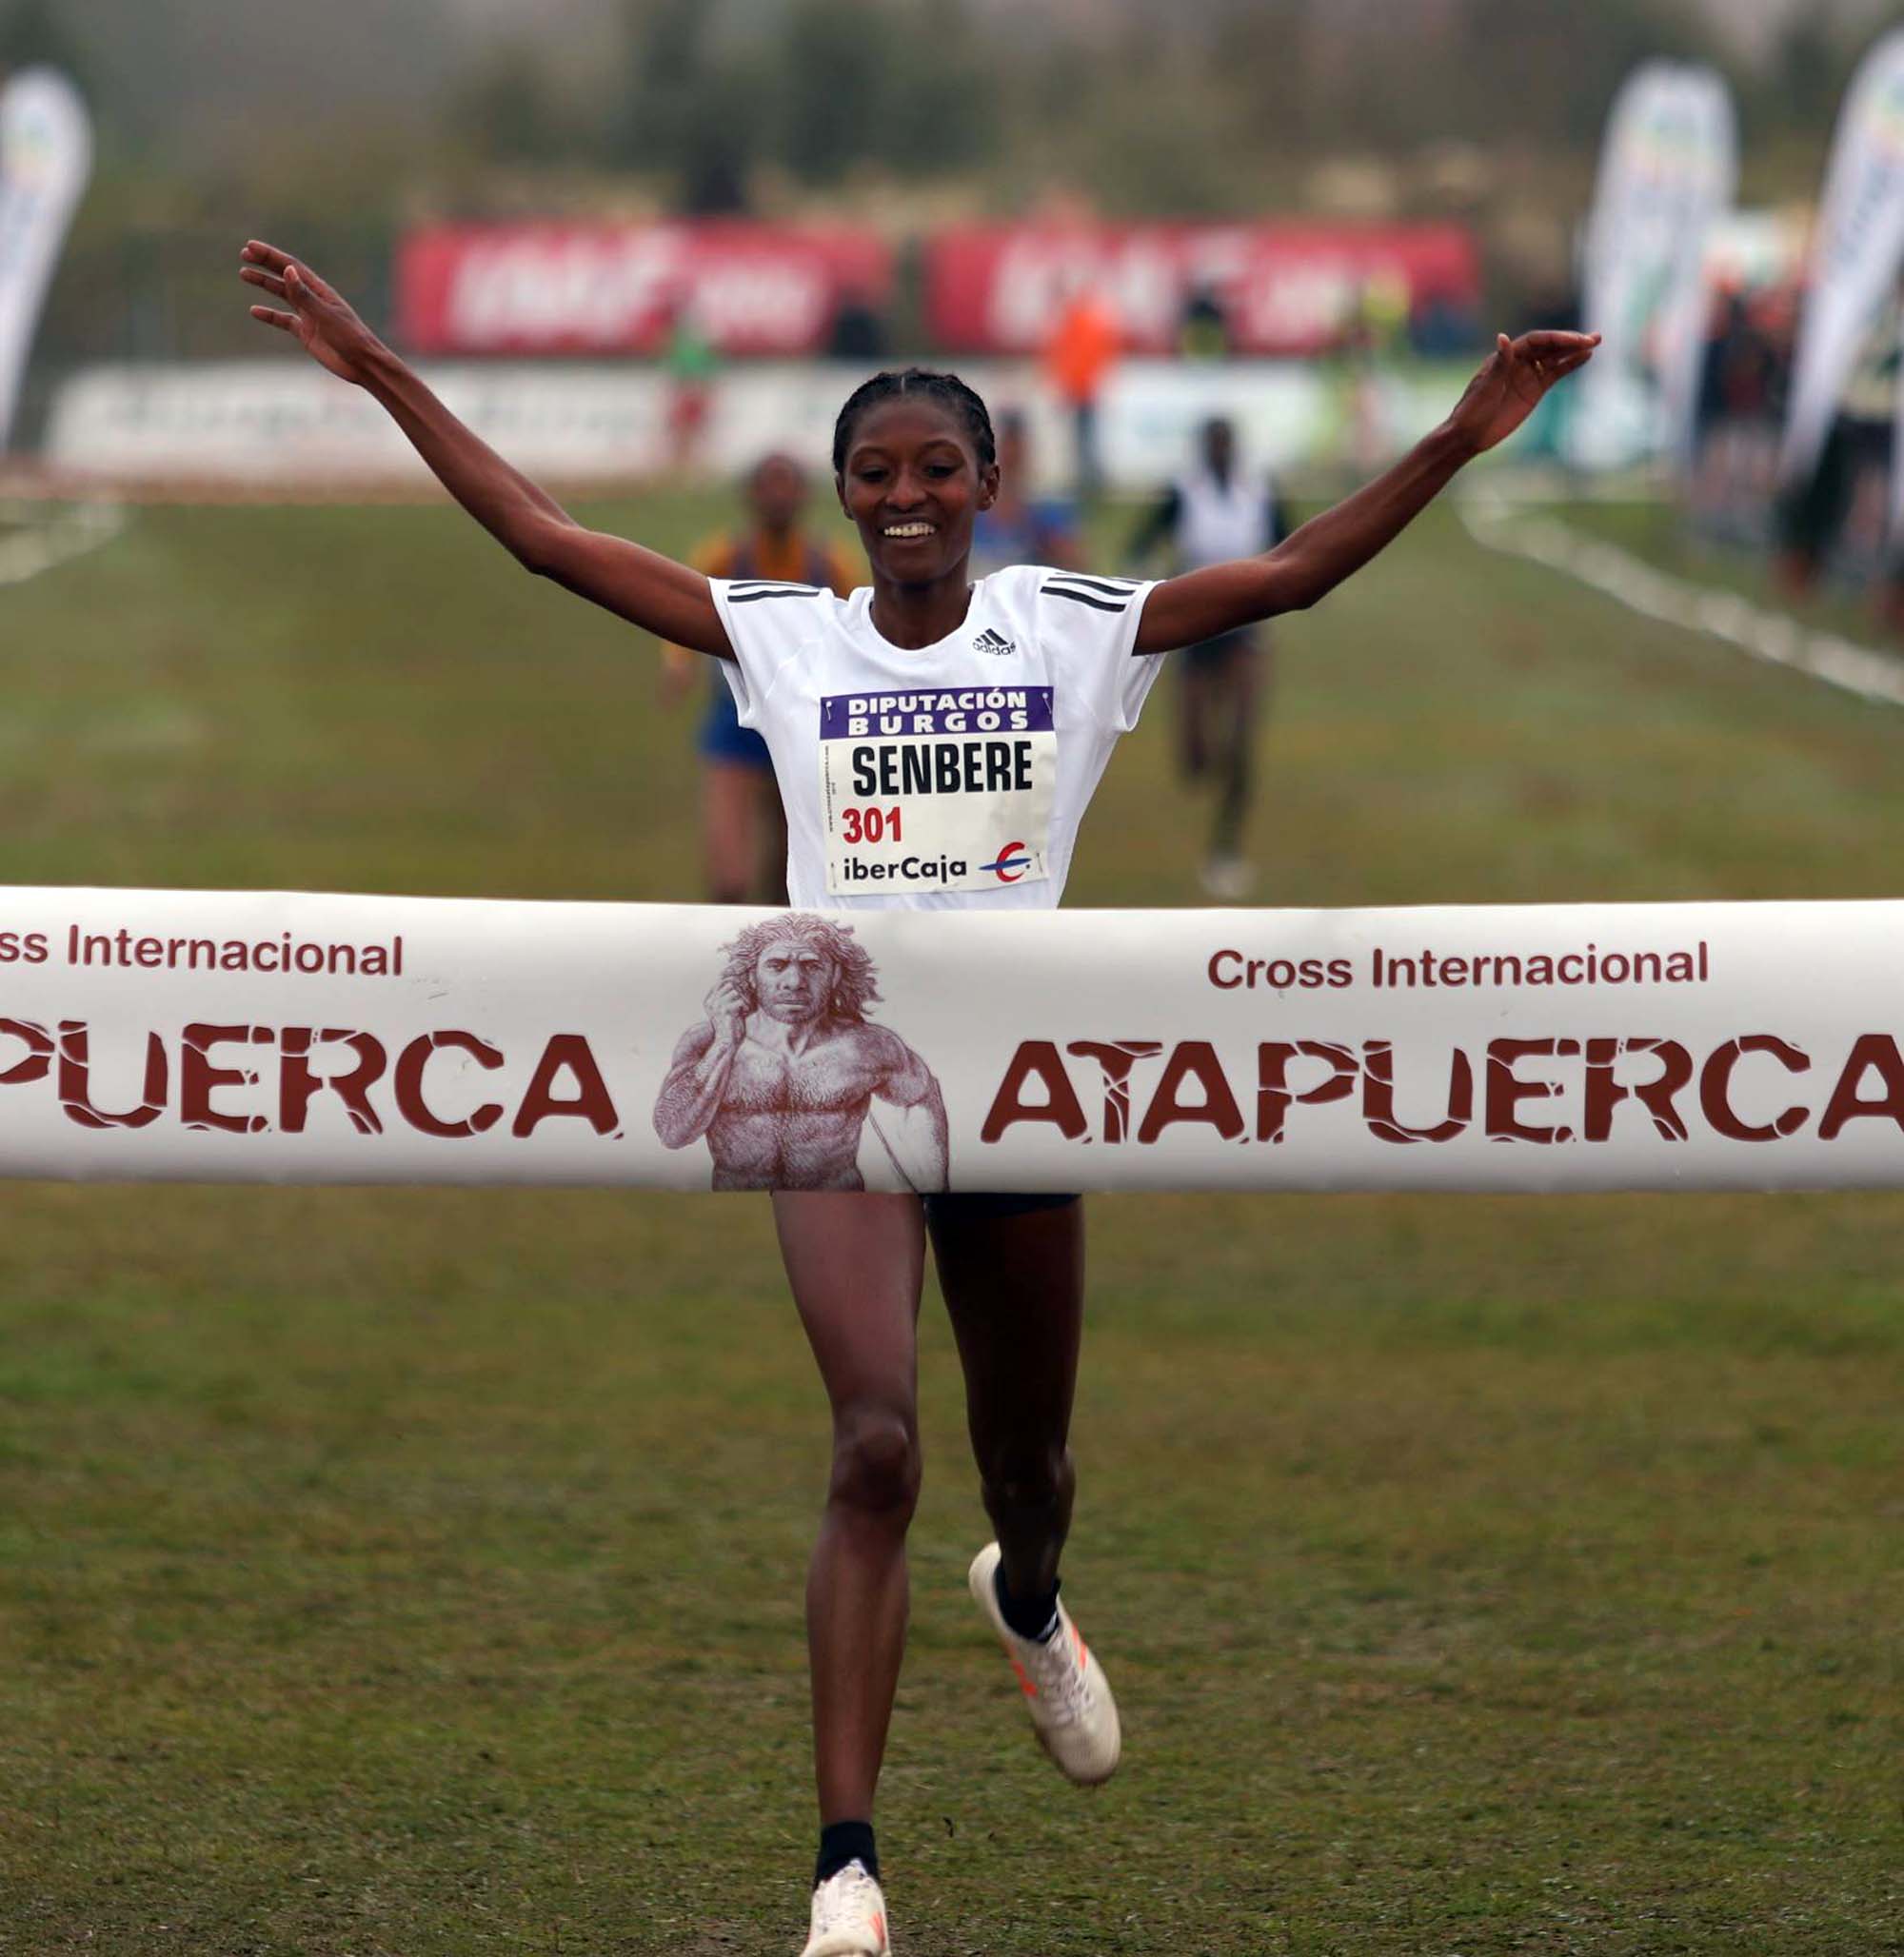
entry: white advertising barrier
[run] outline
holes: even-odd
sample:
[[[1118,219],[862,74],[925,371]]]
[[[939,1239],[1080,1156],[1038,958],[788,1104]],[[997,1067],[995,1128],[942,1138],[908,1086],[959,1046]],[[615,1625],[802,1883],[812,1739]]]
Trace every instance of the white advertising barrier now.
[[[1611,110],[1583,245],[1583,317],[1606,336],[1603,351],[1581,377],[1567,425],[1568,458],[1583,467],[1623,466],[1653,451],[1681,452],[1688,439],[1704,324],[1706,250],[1716,226],[1733,201],[1736,180],[1736,136],[1731,96],[1723,80],[1709,69],[1657,60],[1644,64],[1623,85]]]
[[[711,908],[14,887],[0,892],[0,1175],[30,1177],[440,1183],[637,1184],[673,1188],[1464,1190],[1776,1189],[1904,1185],[1904,903],[1693,904],[1308,911],[803,914]]]
[[[261,360],[184,365],[128,365],[91,367],[65,382],[54,398],[46,439],[47,460],[59,467],[128,482],[224,482],[257,487],[335,482],[426,485],[431,478],[391,419],[369,396],[303,361]],[[477,433],[529,471],[566,476],[638,476],[660,468],[666,453],[666,394],[654,375],[635,367],[423,366],[424,379]]]
[[[1880,39],[1854,77],[1837,122],[1812,249],[1808,297],[1800,324],[1779,470],[1780,482],[1792,485],[1808,479],[1816,465],[1846,382],[1895,283],[1904,254],[1904,29]]]
[[[423,487],[430,479],[384,411],[366,395],[304,362],[266,359],[250,362],[100,366],[72,377],[54,397],[46,455],[56,467],[117,484],[230,484],[255,492],[382,483]],[[1268,467],[1342,458],[1359,410],[1345,376],[1312,363],[1197,364],[1129,361],[1116,371],[1102,405],[1101,445],[1116,486],[1146,489],[1182,470],[1200,424],[1220,411],[1237,420],[1249,455]],[[526,472],[565,481],[625,481],[662,473],[672,462],[668,381],[650,366],[513,364],[423,366],[424,379],[488,443]],[[697,466],[733,477],[777,447],[824,467],[840,405],[867,374],[863,365],[762,362],[733,368],[715,381]],[[1067,414],[1026,367],[1013,363],[960,362],[958,368],[998,414],[1014,407],[1028,415],[1035,465],[1048,484],[1069,467],[1072,437]],[[1449,412],[1471,370],[1459,363],[1397,370],[1380,382],[1381,439],[1394,449],[1418,437]]]
[[[91,127],[83,102],[68,79],[50,68],[22,69],[0,89],[0,452],[7,447],[22,375],[48,287],[91,166]]]

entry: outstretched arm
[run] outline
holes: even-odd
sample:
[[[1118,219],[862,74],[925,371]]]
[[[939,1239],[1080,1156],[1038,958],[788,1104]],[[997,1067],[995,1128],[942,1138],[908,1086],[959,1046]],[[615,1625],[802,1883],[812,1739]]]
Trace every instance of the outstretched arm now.
[[[1145,605],[1135,648],[1137,654],[1156,654],[1208,640],[1285,612],[1308,608],[1377,555],[1444,488],[1460,467],[1517,430],[1554,384],[1590,360],[1600,336],[1546,330],[1510,341],[1504,334],[1449,418],[1391,469],[1339,504],[1304,524],[1269,553],[1184,574],[1156,586]]]
[[[313,359],[336,376],[361,386],[382,405],[451,495],[525,565],[671,642],[726,659],[734,656],[704,575],[642,545],[585,528],[455,418],[400,358],[380,341],[334,289],[282,250],[253,239],[242,251],[241,279],[284,302],[291,310],[253,305],[252,317],[297,339]]]

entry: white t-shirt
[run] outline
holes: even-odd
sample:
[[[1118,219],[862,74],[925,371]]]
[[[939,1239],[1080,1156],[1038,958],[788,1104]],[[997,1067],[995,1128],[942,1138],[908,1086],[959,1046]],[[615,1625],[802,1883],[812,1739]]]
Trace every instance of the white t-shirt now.
[[[1180,563],[1188,570],[1258,555],[1270,547],[1274,540],[1274,504],[1271,485],[1265,477],[1235,473],[1223,484],[1206,468],[1182,476],[1175,485],[1179,499],[1176,543]]]
[[[1019,565],[978,581],[965,620],[941,642],[912,651],[891,644],[871,625],[869,587],[843,599],[815,587],[757,580],[709,580],[736,660],[721,663],[744,726],[760,732],[770,749],[788,827],[788,888],[794,906],[815,909],[1056,906],[1064,885],[1079,825],[1118,738],[1134,726],[1161,660],[1131,651],[1151,584]]]

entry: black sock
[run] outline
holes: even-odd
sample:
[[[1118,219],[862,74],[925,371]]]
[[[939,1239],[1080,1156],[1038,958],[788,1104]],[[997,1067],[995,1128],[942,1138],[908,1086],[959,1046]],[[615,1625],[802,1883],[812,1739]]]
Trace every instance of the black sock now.
[[[1002,1562],[995,1572],[995,1592],[1005,1623],[1015,1634],[1035,1642],[1046,1643],[1056,1634],[1059,1627],[1057,1609],[1059,1584],[1055,1580],[1047,1592],[1028,1599],[1020,1600],[1007,1589]]]
[[[876,1881],[879,1876],[879,1865],[873,1828],[869,1821],[850,1820],[823,1826],[821,1832],[815,1878],[816,1888],[856,1859]]]

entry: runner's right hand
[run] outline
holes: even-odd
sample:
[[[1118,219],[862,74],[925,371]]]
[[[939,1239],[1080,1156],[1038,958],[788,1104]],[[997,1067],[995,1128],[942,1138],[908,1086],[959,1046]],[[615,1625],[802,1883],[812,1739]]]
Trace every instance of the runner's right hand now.
[[[737,1049],[744,1038],[748,1007],[739,989],[729,980],[724,979],[708,994],[704,1002],[709,1020],[714,1029],[717,1043]]]
[[[361,385],[366,381],[373,356],[382,351],[382,344],[336,290],[279,249],[260,240],[250,240],[241,254],[241,279],[285,301],[294,309],[288,313],[260,305],[250,307],[252,318],[296,337],[313,359],[342,379]]]

